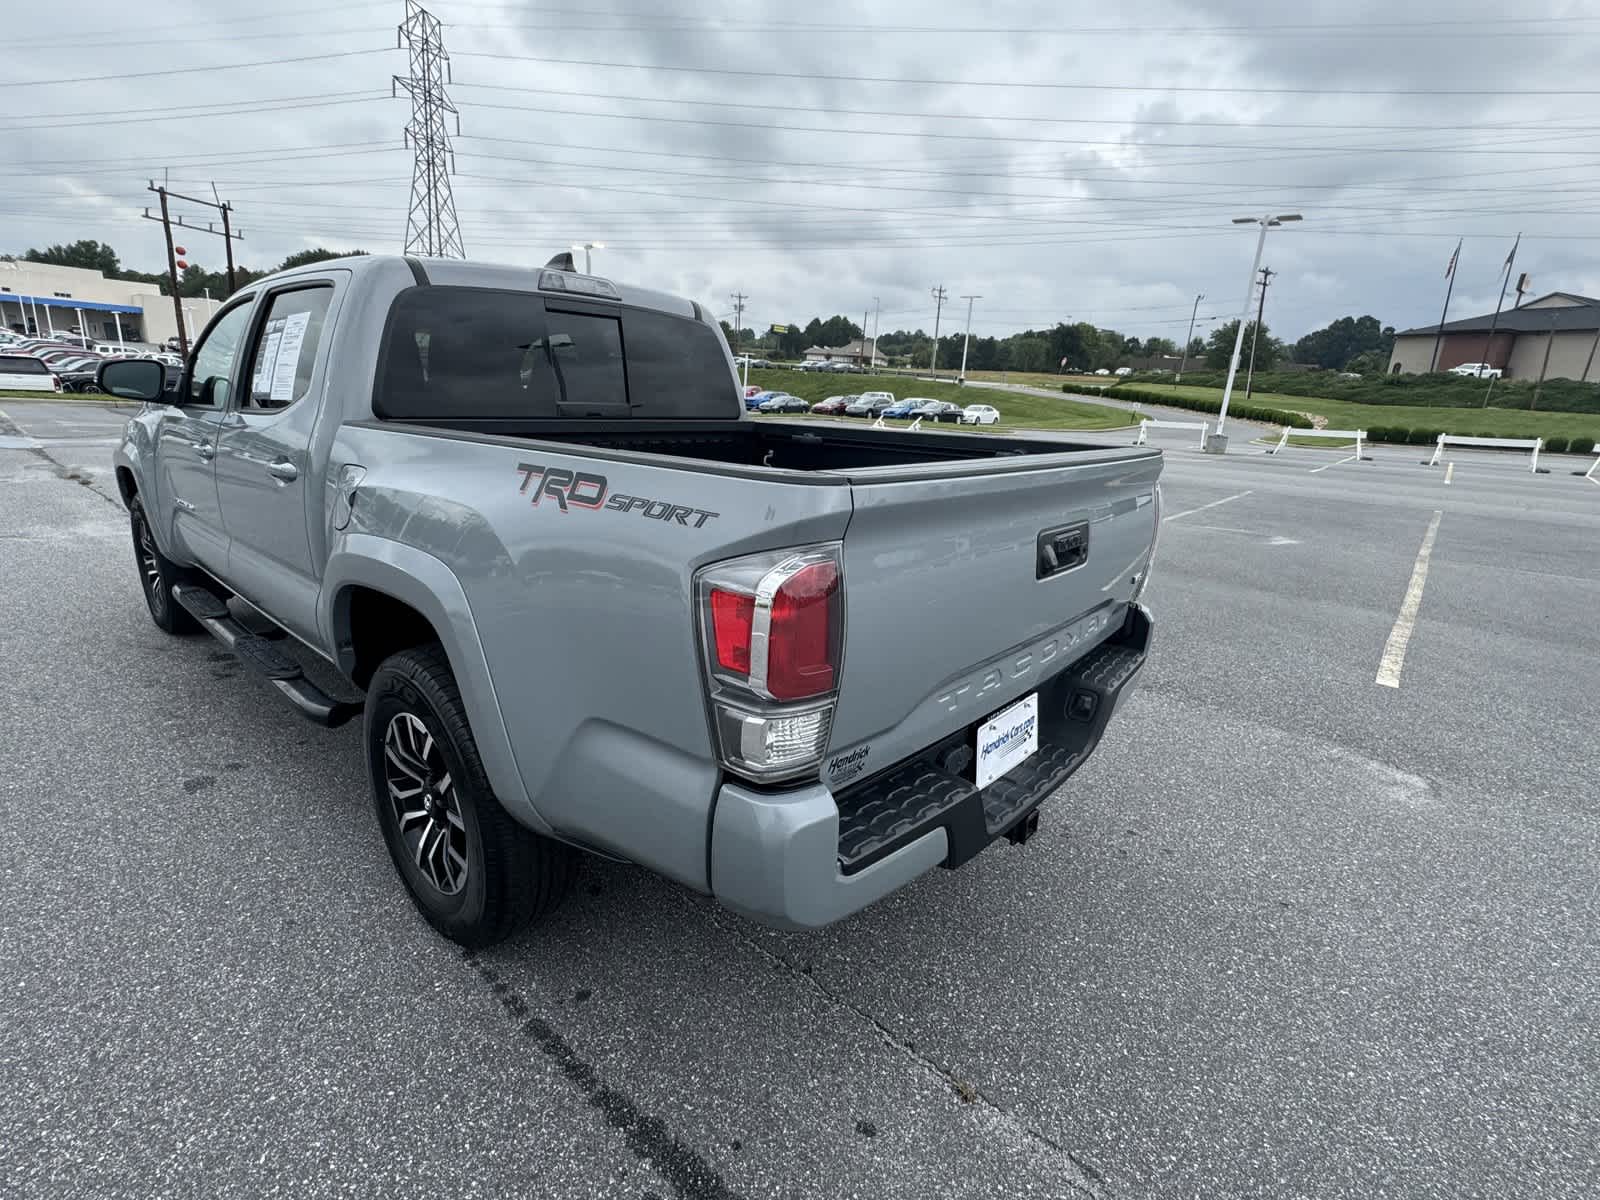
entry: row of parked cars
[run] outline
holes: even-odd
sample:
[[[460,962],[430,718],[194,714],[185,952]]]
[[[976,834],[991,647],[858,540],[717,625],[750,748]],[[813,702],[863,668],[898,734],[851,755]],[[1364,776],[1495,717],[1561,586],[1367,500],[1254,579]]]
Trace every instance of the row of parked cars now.
[[[944,423],[991,425],[999,423],[999,413],[993,406],[978,404],[963,406],[950,402],[918,397],[898,399],[890,392],[876,391],[853,395],[832,396],[814,404],[786,392],[751,387],[746,389],[745,406],[748,411],[773,414],[792,413],[810,413],[820,415],[899,419],[921,419]]]
[[[60,335],[48,338],[28,337],[0,329],[0,390],[95,393],[100,390],[96,381],[99,365],[108,359],[139,358],[160,361],[174,377],[182,365],[181,357],[168,351],[98,342],[76,335]]]

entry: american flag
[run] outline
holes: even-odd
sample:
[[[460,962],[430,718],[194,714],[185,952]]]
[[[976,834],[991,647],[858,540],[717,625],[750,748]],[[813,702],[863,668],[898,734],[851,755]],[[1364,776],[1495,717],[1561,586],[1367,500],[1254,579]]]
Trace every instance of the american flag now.
[[[1460,250],[1464,239],[1460,239],[1449,261],[1445,275],[1447,279],[1452,277],[1457,265]]]
[[[1508,276],[1514,262],[1515,255],[1520,244],[1520,231],[1510,252],[1503,267],[1503,273]]]

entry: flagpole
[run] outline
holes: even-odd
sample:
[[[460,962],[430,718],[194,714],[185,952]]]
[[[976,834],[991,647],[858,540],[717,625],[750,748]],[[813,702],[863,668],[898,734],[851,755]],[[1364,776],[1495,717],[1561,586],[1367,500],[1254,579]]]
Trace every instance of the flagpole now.
[[[1505,295],[1514,261],[1515,254],[1520,243],[1520,232],[1505,265],[1501,291],[1486,339],[1485,347],[1481,361],[1485,370],[1490,370],[1490,349]],[[1494,386],[1495,376],[1491,374],[1482,407],[1487,408]]]
[[[1458,240],[1458,245],[1452,257],[1448,273],[1447,291],[1430,363],[1430,373],[1438,369],[1440,346],[1442,340],[1443,328],[1447,315],[1453,287],[1454,274],[1458,263],[1462,240]]]

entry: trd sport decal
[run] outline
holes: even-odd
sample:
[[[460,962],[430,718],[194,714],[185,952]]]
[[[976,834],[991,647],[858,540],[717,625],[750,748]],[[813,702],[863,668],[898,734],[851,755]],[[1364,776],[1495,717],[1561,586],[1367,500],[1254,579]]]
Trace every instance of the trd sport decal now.
[[[608,495],[607,478],[601,475],[519,462],[517,469],[524,477],[518,492],[525,494],[531,493],[531,503],[536,506],[546,497],[554,501],[561,511],[606,509],[628,514],[637,512],[646,519],[675,522],[687,526],[693,517],[693,528],[701,528],[708,520],[718,517],[718,513],[659,500],[621,494]]]

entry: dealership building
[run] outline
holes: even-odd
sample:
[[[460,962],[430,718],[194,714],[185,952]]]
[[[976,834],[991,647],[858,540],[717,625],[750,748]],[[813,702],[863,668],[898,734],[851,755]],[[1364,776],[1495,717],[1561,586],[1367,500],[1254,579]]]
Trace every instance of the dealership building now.
[[[1497,319],[1491,314],[1444,323],[1441,332],[1438,324],[1401,331],[1395,337],[1388,370],[1393,374],[1425,373],[1431,369],[1445,371],[1461,364],[1484,362],[1503,371],[1505,378],[1536,379],[1541,377],[1591,381],[1600,380],[1600,299],[1564,292],[1554,292],[1500,313]],[[1436,340],[1438,344],[1438,362],[1433,361]]]
[[[0,327],[37,336],[76,330],[96,340],[110,342],[162,343],[178,334],[172,299],[147,282],[109,278],[100,271],[24,261],[0,260]],[[191,341],[220,304],[220,299],[182,298],[183,317]]]

